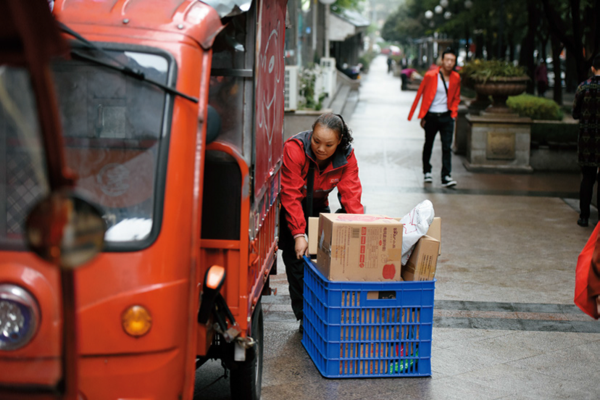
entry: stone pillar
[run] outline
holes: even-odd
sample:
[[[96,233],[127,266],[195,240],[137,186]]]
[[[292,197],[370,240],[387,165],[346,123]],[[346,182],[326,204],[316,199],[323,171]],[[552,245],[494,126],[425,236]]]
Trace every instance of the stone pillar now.
[[[476,172],[489,171],[498,171],[530,173],[534,171],[530,165],[531,119],[514,115],[501,116],[483,112],[479,116],[467,115],[468,127],[467,145],[465,166],[468,170]]]

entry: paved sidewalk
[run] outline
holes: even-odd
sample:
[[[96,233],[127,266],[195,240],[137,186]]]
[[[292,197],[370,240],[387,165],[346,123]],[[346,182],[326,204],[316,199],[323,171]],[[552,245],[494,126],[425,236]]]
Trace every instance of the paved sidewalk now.
[[[549,399],[556,398],[597,399],[600,385],[600,325],[573,306],[574,272],[576,258],[593,229],[577,227],[577,202],[579,179],[578,174],[474,174],[465,170],[459,157],[453,157],[453,177],[459,182],[455,190],[441,187],[441,142],[437,139],[432,160],[435,182],[427,187],[422,183],[421,158],[423,135],[417,120],[407,121],[407,116],[416,92],[400,92],[398,79],[385,74],[385,60],[381,57],[375,60],[361,88],[360,100],[349,124],[354,133],[354,143],[364,190],[363,200],[368,212],[401,217],[420,201],[428,199],[433,202],[437,216],[442,216],[442,254],[438,262],[431,378],[405,379],[333,380],[322,378],[302,346],[287,295],[287,285],[282,263],[272,283],[279,288],[279,295],[264,298],[268,336],[265,354],[264,399],[408,398],[417,399]]]
[[[271,278],[271,284],[278,289],[278,295],[264,297],[265,337],[263,399],[451,399],[598,399],[600,384],[600,322],[593,321],[573,305],[575,260],[593,229],[576,226],[579,176],[575,174],[476,174],[466,171],[459,157],[453,157],[453,177],[459,182],[455,190],[441,187],[441,143],[437,138],[432,159],[434,183],[426,186],[422,183],[421,154],[424,137],[417,120],[407,122],[407,116],[416,92],[400,92],[398,79],[386,74],[385,58],[379,57],[374,62],[362,85],[358,105],[348,124],[354,133],[354,144],[364,191],[363,200],[368,212],[400,217],[425,198],[432,201],[437,215],[442,217],[442,254],[439,258],[435,299],[431,378],[367,379],[327,379],[322,377],[300,342],[301,338],[291,309],[283,263],[279,259],[279,274]],[[201,398],[228,399],[228,382],[223,380],[205,391]],[[223,371],[216,365],[213,370],[215,380]],[[336,197],[331,195],[332,209],[336,209]]]

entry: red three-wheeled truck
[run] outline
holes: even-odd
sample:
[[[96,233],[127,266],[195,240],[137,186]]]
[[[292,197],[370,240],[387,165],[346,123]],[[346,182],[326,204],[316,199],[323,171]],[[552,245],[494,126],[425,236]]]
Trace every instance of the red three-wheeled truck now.
[[[232,398],[260,399],[263,345],[262,294],[269,294],[269,275],[275,270],[283,125],[285,1],[279,0],[45,0],[0,0],[0,372],[0,399],[192,399],[196,369],[209,359],[221,359],[231,374]]]

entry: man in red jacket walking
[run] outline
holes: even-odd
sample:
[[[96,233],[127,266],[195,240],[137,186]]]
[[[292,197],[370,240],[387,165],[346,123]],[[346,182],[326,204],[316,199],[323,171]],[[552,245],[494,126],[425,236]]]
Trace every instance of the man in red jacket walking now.
[[[446,187],[456,186],[457,182],[451,178],[451,147],[453,138],[454,122],[458,114],[458,106],[460,99],[460,75],[453,70],[456,62],[456,55],[452,49],[448,49],[442,53],[442,66],[426,73],[420,86],[408,117],[410,121],[422,95],[423,97],[418,117],[421,121],[421,126],[425,131],[425,142],[422,155],[424,182],[429,183],[433,182],[430,160],[435,137],[439,130],[442,143],[442,185]]]

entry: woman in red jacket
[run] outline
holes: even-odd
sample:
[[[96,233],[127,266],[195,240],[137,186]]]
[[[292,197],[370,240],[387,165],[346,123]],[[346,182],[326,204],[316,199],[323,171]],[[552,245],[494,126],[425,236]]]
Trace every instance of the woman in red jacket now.
[[[282,172],[281,204],[279,245],[286,268],[293,311],[300,324],[300,331],[302,331],[303,305],[303,278],[304,264],[302,256],[307,254],[308,248],[306,237],[308,217],[330,212],[327,195],[337,186],[342,209],[337,211],[362,214],[363,208],[361,201],[362,189],[358,174],[357,161],[350,143],[353,139],[350,131],[340,115],[328,113],[319,117],[313,125],[312,130],[299,133],[286,141],[284,145]],[[307,187],[311,185],[308,178],[312,170],[313,189],[312,212],[307,204]]]

